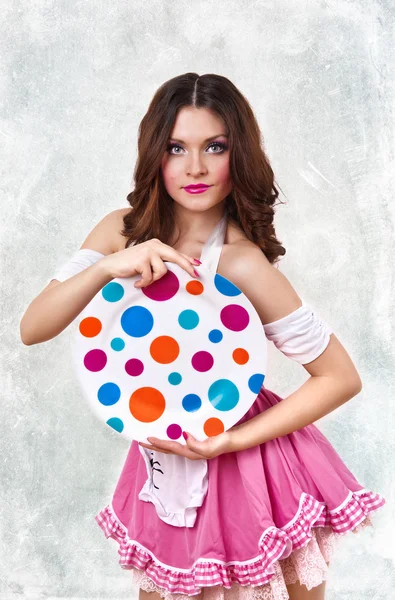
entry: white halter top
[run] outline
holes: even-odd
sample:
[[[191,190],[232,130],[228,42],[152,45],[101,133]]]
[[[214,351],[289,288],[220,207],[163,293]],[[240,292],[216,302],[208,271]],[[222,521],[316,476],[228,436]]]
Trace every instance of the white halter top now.
[[[219,261],[223,246],[227,228],[227,215],[225,213],[213,230],[202,249],[201,257],[201,261],[205,267],[215,274],[217,271]]]

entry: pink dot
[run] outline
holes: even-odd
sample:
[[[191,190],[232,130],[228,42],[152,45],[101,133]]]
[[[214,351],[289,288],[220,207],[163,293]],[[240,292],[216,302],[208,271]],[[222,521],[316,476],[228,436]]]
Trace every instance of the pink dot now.
[[[85,355],[84,360],[84,364],[87,370],[95,372],[102,370],[105,366],[107,362],[107,357],[105,352],[99,349],[95,349],[90,351]]]
[[[245,329],[248,325],[250,320],[249,315],[245,308],[239,305],[235,304],[230,304],[223,308],[220,314],[221,321],[226,328],[235,331],[241,331]]]
[[[168,270],[166,274],[159,279],[148,286],[142,288],[142,292],[149,298],[155,301],[165,301],[171,299],[178,291],[180,286],[179,281],[177,277],[172,271]]]
[[[201,372],[205,372],[212,368],[214,361],[213,356],[208,352],[204,351],[196,352],[192,358],[192,365],[195,370]]]
[[[126,371],[128,375],[134,376],[138,376],[142,373],[144,369],[144,365],[141,360],[137,359],[129,359],[125,364],[125,371]]]
[[[182,433],[182,428],[177,424],[171,424],[167,429],[166,433],[169,438],[174,440],[180,438]]]

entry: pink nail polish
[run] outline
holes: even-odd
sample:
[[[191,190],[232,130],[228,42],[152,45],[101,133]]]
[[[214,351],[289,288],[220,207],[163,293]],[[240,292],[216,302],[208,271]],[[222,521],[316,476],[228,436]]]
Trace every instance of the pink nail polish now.
[[[193,271],[196,277],[199,277],[199,275],[195,269]]]
[[[200,265],[201,263],[202,265],[201,261],[195,258],[194,257],[194,261]]]
[[[188,438],[188,434],[187,436],[186,432],[183,432],[182,434],[185,440],[189,439]]]

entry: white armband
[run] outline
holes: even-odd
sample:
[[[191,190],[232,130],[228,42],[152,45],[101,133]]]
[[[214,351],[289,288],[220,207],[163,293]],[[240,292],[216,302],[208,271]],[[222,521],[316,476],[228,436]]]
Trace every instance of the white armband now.
[[[310,306],[304,303],[302,298],[302,306],[291,313],[280,319],[263,326],[267,339],[272,342],[283,354],[301,364],[306,364],[317,358],[326,348],[330,340],[331,329],[322,319],[321,320]]]
[[[55,279],[62,282],[92,265],[105,255],[97,251],[89,249],[78,249],[69,261],[59,267],[51,279]]]

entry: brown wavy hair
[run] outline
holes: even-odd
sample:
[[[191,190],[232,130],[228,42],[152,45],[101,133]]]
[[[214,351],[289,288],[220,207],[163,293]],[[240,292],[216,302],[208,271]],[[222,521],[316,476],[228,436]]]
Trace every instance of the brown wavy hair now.
[[[272,265],[287,252],[276,237],[273,221],[275,201],[280,195],[274,183],[274,174],[263,148],[263,141],[257,121],[248,101],[228,78],[215,74],[200,75],[190,72],[173,78],[162,84],[156,92],[140,124],[138,132],[138,156],[133,176],[135,187],[126,197],[132,209],[123,217],[124,228],[120,234],[128,238],[125,247],[156,238],[167,244],[174,230],[174,201],[165,188],[161,172],[161,162],[174,126],[178,111],[183,107],[205,108],[214,112],[226,124],[230,156],[230,175],[232,183],[232,191],[226,198],[225,209],[250,240],[260,247]]]

